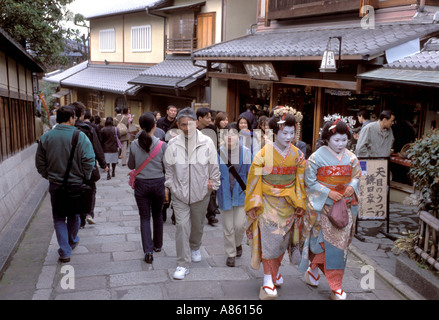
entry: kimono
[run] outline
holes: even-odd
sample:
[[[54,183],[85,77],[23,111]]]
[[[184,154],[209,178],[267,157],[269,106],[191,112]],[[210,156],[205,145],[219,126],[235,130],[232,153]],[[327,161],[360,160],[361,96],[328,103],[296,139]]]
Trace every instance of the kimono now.
[[[305,178],[307,201],[307,210],[304,216],[302,232],[302,257],[299,267],[300,272],[305,272],[311,262],[311,267],[319,266],[328,280],[331,289],[336,290],[341,288],[341,283],[346,263],[348,247],[352,240],[355,230],[355,221],[358,211],[358,199],[357,195],[361,170],[358,159],[353,153],[346,149],[338,155],[327,146],[322,146],[310,156],[307,162],[305,172]],[[328,196],[330,191],[333,190],[343,193],[348,186],[352,186],[355,192],[350,198],[344,198],[348,208],[349,222],[347,226],[341,229],[334,227],[327,217],[334,203]]]
[[[275,277],[285,252],[291,241],[291,230],[297,218],[294,214],[297,207],[306,210],[306,200],[304,180],[305,160],[303,153],[293,145],[283,153],[276,148],[271,142],[267,142],[265,146],[254,157],[247,179],[247,192],[245,200],[245,212],[256,208],[257,220],[248,219],[247,233],[252,250],[252,258],[251,265],[253,269],[259,269],[262,260],[265,274],[271,273]],[[296,238],[299,233],[295,232]]]

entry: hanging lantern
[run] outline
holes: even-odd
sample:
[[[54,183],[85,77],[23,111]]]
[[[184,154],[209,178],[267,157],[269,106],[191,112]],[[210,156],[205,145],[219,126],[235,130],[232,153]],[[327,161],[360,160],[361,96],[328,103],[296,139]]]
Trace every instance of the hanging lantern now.
[[[321,67],[319,68],[320,72],[336,72],[337,68],[335,60],[335,54],[333,50],[331,50],[331,42],[332,38],[336,38],[340,41],[339,52],[339,63],[340,65],[341,53],[341,37],[330,37],[328,41],[327,47],[323,54],[322,62],[321,63]]]
[[[320,72],[336,72],[337,70],[335,62],[335,55],[333,50],[327,50],[329,49],[325,50],[323,54],[323,58],[321,63]]]

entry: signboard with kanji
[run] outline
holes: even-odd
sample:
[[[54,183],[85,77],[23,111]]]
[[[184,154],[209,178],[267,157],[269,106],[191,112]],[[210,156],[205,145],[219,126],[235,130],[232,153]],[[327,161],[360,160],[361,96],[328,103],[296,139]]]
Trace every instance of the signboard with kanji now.
[[[252,62],[250,63],[244,63],[245,68],[251,79],[258,80],[265,80],[278,81],[279,79],[276,72],[271,62]]]
[[[388,158],[375,158],[373,159],[360,159],[360,164],[362,171],[358,193],[359,201],[359,207],[358,220],[388,220],[389,196],[389,179]]]

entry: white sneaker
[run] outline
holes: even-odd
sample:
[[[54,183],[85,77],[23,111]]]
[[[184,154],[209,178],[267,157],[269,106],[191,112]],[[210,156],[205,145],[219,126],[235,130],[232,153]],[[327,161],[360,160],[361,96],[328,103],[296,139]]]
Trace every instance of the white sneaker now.
[[[180,266],[176,268],[176,270],[173,275],[173,278],[177,280],[181,280],[184,279],[187,274],[189,274],[189,269],[184,267],[180,267]]]
[[[201,254],[200,250],[192,250],[192,252],[191,256],[192,262],[200,262],[202,258],[201,259]]]

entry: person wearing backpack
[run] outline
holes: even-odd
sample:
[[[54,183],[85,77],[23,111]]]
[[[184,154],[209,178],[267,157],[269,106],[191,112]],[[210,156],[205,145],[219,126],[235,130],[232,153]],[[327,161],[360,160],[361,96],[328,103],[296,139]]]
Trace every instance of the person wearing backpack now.
[[[129,136],[128,132],[129,120],[128,109],[125,105],[122,109],[122,114],[120,107],[115,107],[116,116],[114,119],[114,124],[118,129],[120,133],[120,141],[122,145],[121,152],[122,167],[123,166],[125,166],[127,162],[127,152],[129,145]]]
[[[240,257],[242,254],[242,241],[245,233],[247,218],[244,208],[245,202],[245,192],[248,173],[252,162],[250,149],[244,146],[240,142],[237,122],[226,125],[222,135],[224,142],[219,150],[219,167],[221,175],[221,184],[217,192],[218,205],[223,218],[224,246],[227,256],[226,265],[230,267],[235,267],[235,257]]]
[[[77,101],[72,103],[72,105],[75,109],[76,120],[75,123],[75,127],[86,134],[92,144],[96,159],[99,165],[105,172],[109,172],[109,167],[105,159],[104,153],[97,133],[90,123],[84,121],[85,109],[86,111],[85,105],[81,102]],[[100,178],[99,169],[95,163],[90,180],[83,181],[92,188],[92,200],[91,209],[89,213],[81,216],[81,223],[80,227],[84,228],[86,223],[91,224],[95,224],[94,217],[94,212],[96,193],[96,183]]]

